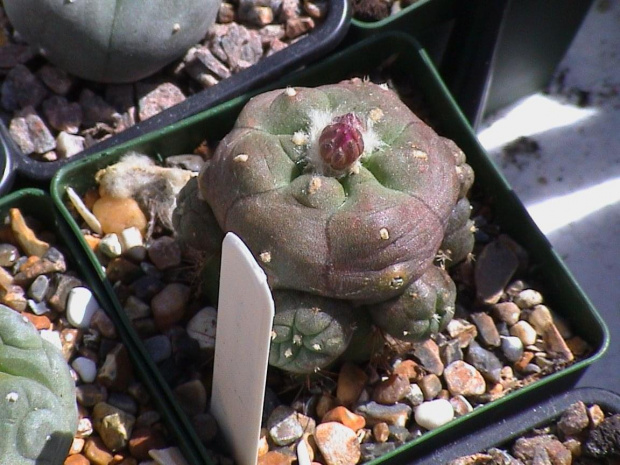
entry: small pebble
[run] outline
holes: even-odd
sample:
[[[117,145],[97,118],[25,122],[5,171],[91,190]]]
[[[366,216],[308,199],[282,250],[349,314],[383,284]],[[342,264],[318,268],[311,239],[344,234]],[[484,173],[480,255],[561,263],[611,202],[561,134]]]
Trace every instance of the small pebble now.
[[[509,336],[505,337],[502,337],[502,341],[501,346],[502,352],[508,361],[513,362],[517,362],[522,356],[524,351],[524,347],[522,341],[518,337],[514,336]]]
[[[114,452],[126,447],[130,438],[133,426],[135,422],[135,417],[111,405],[104,402],[100,402],[94,406],[93,413],[93,425],[95,429],[99,434],[104,444],[110,451]]]
[[[440,356],[439,348],[436,343],[431,338],[421,343],[414,344],[413,352],[415,357],[416,357],[424,368],[429,372],[439,376],[443,373],[444,366]]]
[[[341,423],[354,431],[357,431],[365,427],[366,423],[363,416],[355,414],[343,406],[338,406],[326,413],[321,420],[324,423],[333,421]]]
[[[423,393],[425,400],[432,400],[439,394],[442,389],[442,384],[440,378],[436,375],[430,374],[423,377],[418,383],[418,385]]]
[[[277,407],[270,416],[267,422],[267,428],[272,441],[279,446],[285,446],[291,444],[303,436],[304,430],[298,419],[297,413],[290,407],[282,405]],[[355,432],[352,433],[355,438]]]
[[[409,392],[406,396],[405,399],[408,403],[414,407],[422,403],[425,399],[424,393],[418,384],[412,383],[410,386]]]
[[[180,283],[170,283],[163,288],[151,301],[151,308],[156,325],[160,331],[164,331],[181,320],[184,316],[187,305],[191,296],[191,287]]]
[[[379,383],[375,388],[373,392],[373,400],[379,403],[389,405],[394,404],[403,399],[409,392],[409,388],[410,384],[408,378],[400,375],[392,374],[385,380]]]
[[[462,416],[473,411],[473,407],[469,401],[462,395],[456,395],[458,396],[450,397],[449,401],[453,408],[456,416]]]
[[[543,299],[541,293],[533,289],[524,289],[515,297],[514,302],[519,308],[523,309],[527,309],[543,303]]]
[[[460,348],[466,348],[475,337],[477,337],[478,332],[476,326],[466,320],[458,318],[454,318],[447,324],[446,331],[451,338],[459,341]]]
[[[399,403],[392,405],[384,405],[371,401],[357,406],[355,413],[363,416],[366,420],[367,426],[372,426],[383,421],[389,425],[394,425],[405,426],[411,414],[412,410],[407,404]]]
[[[471,319],[476,326],[478,331],[478,336],[481,342],[487,347],[499,347],[501,343],[500,336],[494,321],[492,317],[486,313],[480,312],[470,314]]]
[[[171,237],[167,236],[163,236],[152,241],[148,246],[147,250],[149,258],[154,265],[160,270],[168,269],[177,266],[181,263],[181,250],[177,241]]]
[[[407,377],[409,381],[418,381],[422,377],[424,373],[422,368],[414,361],[410,359],[406,359],[401,361],[400,361],[395,365],[393,369],[393,373]]]
[[[144,346],[148,354],[155,363],[161,362],[169,358],[172,354],[172,347],[171,342],[169,337],[163,334],[157,335],[143,340]]]
[[[81,380],[85,383],[92,383],[96,378],[97,372],[97,368],[96,363],[92,360],[88,358],[84,357],[78,357],[70,364],[73,368],[78,374]]]
[[[86,287],[77,286],[71,289],[68,295],[66,313],[67,318],[70,324],[77,328],[82,329],[88,328],[94,314],[100,307],[93,293]]]
[[[135,200],[131,198],[120,198],[103,196],[93,204],[92,211],[101,224],[102,229],[105,234],[114,233],[120,235],[126,228],[135,227],[142,232],[146,230],[147,222],[146,217]]]
[[[577,435],[588,427],[590,422],[588,415],[588,411],[585,405],[581,400],[569,406],[566,410],[565,410],[557,423],[558,430],[566,437]]]
[[[359,462],[361,455],[360,446],[355,432],[349,428],[337,422],[329,422],[318,425],[314,437],[317,445],[325,461],[326,465],[354,465]]]
[[[477,295],[480,300],[485,303],[492,304],[498,303],[506,286],[510,281],[517,270],[519,266],[519,259],[513,250],[500,240],[495,240],[485,246],[481,253],[477,257],[475,264],[475,279]]]
[[[451,421],[454,417],[454,409],[449,401],[442,399],[438,399],[422,403],[422,404],[415,408],[415,420],[418,425],[428,430],[432,430],[442,426]]]
[[[122,246],[118,236],[116,233],[109,233],[104,236],[99,243],[98,250],[105,256],[109,258],[116,258],[122,254]]]
[[[205,307],[197,312],[189,321],[186,328],[187,334],[198,342],[201,349],[215,349],[215,339],[217,323],[217,310],[213,307]]]
[[[182,409],[191,415],[202,413],[206,410],[208,401],[206,389],[203,383],[199,380],[193,380],[180,384],[174,388],[174,395]]]
[[[529,323],[523,320],[521,320],[511,327],[509,331],[511,335],[519,338],[522,342],[524,346],[535,345],[537,336],[536,331]]]
[[[11,244],[0,244],[0,266],[9,267],[13,266],[16,261],[20,256],[18,248]]]
[[[507,325],[511,326],[517,323],[520,319],[521,309],[513,302],[500,302],[493,305],[493,312],[496,317],[501,321],[505,322]]]
[[[486,384],[482,375],[478,370],[471,365],[463,361],[455,361],[446,368],[444,374],[444,378],[448,389],[452,395],[474,396],[484,394],[486,388]]]
[[[501,370],[504,365],[494,353],[485,349],[477,344],[472,344],[468,349],[465,360],[479,371],[485,379],[493,383],[499,383],[501,379]]]
[[[368,377],[364,371],[356,365],[351,363],[344,363],[339,372],[338,377],[336,395],[337,398],[343,405],[348,406],[357,402],[368,380]]]

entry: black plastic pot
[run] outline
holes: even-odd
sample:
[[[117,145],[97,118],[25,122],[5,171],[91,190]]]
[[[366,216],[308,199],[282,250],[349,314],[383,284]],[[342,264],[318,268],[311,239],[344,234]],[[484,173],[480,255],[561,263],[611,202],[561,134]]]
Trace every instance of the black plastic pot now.
[[[101,282],[84,253],[84,249],[77,244],[73,232],[55,207],[51,197],[42,190],[29,188],[16,191],[0,199],[0,217],[4,217],[10,208],[18,208],[24,216],[35,218],[45,230],[52,232],[56,235],[57,243],[65,248],[68,252],[65,256],[69,269],[86,282],[101,306],[114,322],[119,338],[126,348],[131,359],[134,372],[148,390],[154,405],[157,409],[165,423],[175,443],[180,449],[188,463],[199,464],[199,455],[194,451],[193,446],[184,433],[184,429],[178,425],[175,414],[161,393],[160,386],[160,381],[157,377],[157,371],[144,351],[143,347],[134,336],[119,320],[115,312],[111,310],[113,306],[107,293],[103,288]],[[48,463],[49,457],[42,457],[42,463]]]
[[[14,141],[10,138],[4,124],[0,121],[0,138],[4,139],[8,158],[13,158],[11,163],[21,177],[38,182],[48,182],[60,167],[72,161],[86,157],[92,154],[175,124],[186,118],[264,85],[295,69],[306,65],[323,56],[336,47],[346,34],[350,23],[350,8],[347,0],[331,0],[326,18],[322,24],[305,37],[273,55],[266,57],[251,67],[227,78],[213,87],[204,90],[144,121],[138,123],[122,132],[100,142],[69,158],[52,162],[40,162],[24,155]]]
[[[453,95],[475,127],[485,114],[491,113],[525,96],[544,89],[549,83],[557,67],[570,45],[593,1],[566,2],[559,0],[540,1],[534,0],[502,0],[495,2],[474,0],[465,8],[448,46],[441,71]]]
[[[620,413],[620,395],[598,388],[580,388],[546,399],[517,412],[508,412],[498,421],[481,429],[469,430],[464,436],[457,439],[452,438],[451,442],[439,447],[433,452],[423,457],[418,457],[415,462],[416,465],[436,465],[443,464],[460,457],[487,450],[493,447],[501,447],[529,432],[533,429],[549,425],[558,419],[567,408],[580,400],[587,405],[597,404],[606,412],[610,414]]]
[[[601,357],[608,345],[609,333],[597,312],[502,176],[480,145],[466,119],[452,99],[428,55],[414,39],[404,33],[379,34],[328,58],[319,65],[303,70],[271,84],[263,90],[293,86],[315,86],[337,82],[352,76],[372,75],[389,64],[393,79],[402,75],[411,78],[420,107],[439,133],[454,140],[463,150],[476,174],[476,182],[492,201],[499,226],[516,241],[526,247],[532,260],[536,263],[536,280],[543,287],[547,304],[569,322],[575,330],[592,348],[592,354],[573,365],[507,395],[416,439],[372,463],[377,463],[389,460],[398,463],[415,458],[420,447],[436,445],[439,437],[443,442],[455,428],[470,428],[475,420],[485,422],[498,419],[498,412],[512,408],[551,387],[566,387],[589,365]],[[71,225],[80,243],[85,245],[78,226],[66,207],[65,187],[70,186],[81,194],[94,185],[94,175],[98,170],[115,162],[127,151],[132,150],[148,154],[159,160],[170,155],[189,153],[205,139],[218,140],[230,130],[240,110],[252,94],[238,98],[155,133],[150,133],[128,143],[93,155],[62,168],[52,180],[51,189],[54,200]],[[114,295],[94,255],[89,253],[90,257],[114,300]],[[117,312],[123,313],[117,300],[116,305]]]

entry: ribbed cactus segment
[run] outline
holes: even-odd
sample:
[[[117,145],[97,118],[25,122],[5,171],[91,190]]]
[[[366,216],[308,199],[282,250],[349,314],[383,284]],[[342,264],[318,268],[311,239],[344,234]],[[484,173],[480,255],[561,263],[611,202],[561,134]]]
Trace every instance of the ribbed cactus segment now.
[[[28,320],[4,305],[0,305],[0,400],[2,404],[0,411],[0,463],[16,465],[32,465],[40,463],[62,464],[67,454],[77,427],[78,417],[74,383],[67,364],[59,350],[50,343],[42,339],[36,329]]]
[[[54,64],[79,77],[91,80],[112,83],[130,82],[147,77],[181,56],[192,46],[200,42],[215,19],[221,0],[4,0],[3,5],[9,19],[14,27],[29,44],[39,49]]]

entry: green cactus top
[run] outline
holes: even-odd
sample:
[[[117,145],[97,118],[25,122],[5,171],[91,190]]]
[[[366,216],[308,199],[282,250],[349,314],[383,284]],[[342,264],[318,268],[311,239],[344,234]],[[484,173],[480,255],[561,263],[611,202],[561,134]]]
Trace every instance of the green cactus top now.
[[[8,307],[0,304],[0,401],[2,405],[0,411],[0,464],[22,465],[62,464],[67,454],[77,427],[77,408],[74,383],[67,364],[59,350],[50,343],[42,339],[36,329],[27,319]]]
[[[39,48],[52,63],[79,77],[96,81],[118,83],[135,81],[151,75],[182,55],[192,46],[200,42],[215,19],[221,0],[22,0],[4,0],[3,5],[9,19],[17,31],[33,46]]]
[[[394,92],[384,87],[357,79],[315,88],[291,88],[264,93],[252,99],[242,111],[233,130],[223,140],[201,173],[199,183],[200,195],[208,202],[223,230],[236,232],[249,246],[267,273],[272,288],[301,290],[329,297],[365,302],[382,301],[401,294],[408,284],[422,276],[431,264],[442,242],[451,215],[466,182],[464,156],[454,143],[440,136],[410,111]]]

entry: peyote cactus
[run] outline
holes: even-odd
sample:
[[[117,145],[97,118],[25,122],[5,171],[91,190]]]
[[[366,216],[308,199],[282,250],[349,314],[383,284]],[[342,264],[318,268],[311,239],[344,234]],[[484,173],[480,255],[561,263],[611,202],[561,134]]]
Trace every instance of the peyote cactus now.
[[[179,57],[205,36],[207,30],[214,22],[221,0],[4,0],[3,4],[8,17],[14,27],[30,44],[39,48],[51,62],[77,76],[94,81],[121,83],[134,81],[149,76]]]
[[[27,464],[62,464],[72,443],[78,420],[75,393],[75,384],[71,376],[68,366],[59,350],[50,343],[42,339],[36,329],[27,319],[8,307],[0,304],[0,397],[3,403],[0,414],[0,463],[16,465]]]
[[[473,173],[460,149],[453,142],[440,136],[410,111],[393,90],[368,82],[355,79],[317,88],[290,88],[268,92],[253,98],[242,111],[232,131],[221,141],[212,157],[183,198],[203,199],[223,231],[233,231],[244,240],[267,274],[276,302],[275,333],[271,361],[293,372],[307,372],[324,367],[345,351],[350,337],[343,332],[331,340],[328,358],[320,348],[312,359],[303,330],[294,329],[300,322],[289,316],[300,311],[306,328],[307,302],[301,298],[278,299],[279,292],[305,293],[351,305],[347,312],[329,314],[345,326],[352,315],[368,312],[374,325],[398,339],[413,341],[428,338],[446,326],[454,313],[456,288],[442,266],[463,260],[473,249],[473,228],[469,217],[470,207],[466,195],[473,182]],[[186,216],[199,209],[185,207],[180,200],[174,220],[181,240],[187,242],[196,237]],[[283,340],[293,340],[288,352],[281,350]],[[438,253],[444,258],[437,262]]]

